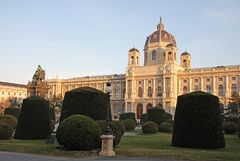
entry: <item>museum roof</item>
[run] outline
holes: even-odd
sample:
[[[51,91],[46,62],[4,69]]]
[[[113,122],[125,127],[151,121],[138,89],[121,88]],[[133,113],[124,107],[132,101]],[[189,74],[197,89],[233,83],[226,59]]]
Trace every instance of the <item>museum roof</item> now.
[[[1,82],[0,80],[0,85],[5,86],[9,86],[23,88],[27,88],[27,86],[26,85],[13,83],[7,82]]]

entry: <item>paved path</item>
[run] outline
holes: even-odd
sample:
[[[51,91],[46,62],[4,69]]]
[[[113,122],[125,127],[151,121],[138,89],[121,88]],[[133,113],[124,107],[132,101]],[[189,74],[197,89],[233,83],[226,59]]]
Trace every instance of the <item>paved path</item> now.
[[[103,160],[112,161],[175,161],[177,160],[165,159],[159,159],[141,158],[137,158],[113,157],[106,157],[108,158],[103,157],[99,157],[83,158],[75,158],[57,157],[47,156],[31,154],[6,152],[1,152],[0,150],[0,161],[99,161]]]

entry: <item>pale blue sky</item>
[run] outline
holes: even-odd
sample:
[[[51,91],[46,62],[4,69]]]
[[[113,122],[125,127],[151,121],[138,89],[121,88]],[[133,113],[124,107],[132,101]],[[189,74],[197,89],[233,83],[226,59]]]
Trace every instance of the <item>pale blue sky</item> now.
[[[25,84],[31,79],[39,63],[46,70],[47,78],[51,78],[57,75],[61,78],[69,78],[73,77],[110,74],[122,74],[126,71],[128,50],[134,46],[141,51],[141,60],[143,63],[143,47],[147,36],[156,30],[156,26],[159,22],[159,17],[162,16],[166,30],[174,35],[177,41],[178,53],[178,58],[181,53],[186,50],[192,54],[192,67],[202,67],[224,65],[233,65],[240,64],[240,0],[203,0],[199,1],[189,0],[174,0],[170,1],[162,0],[54,0],[0,0],[0,81],[5,81]]]

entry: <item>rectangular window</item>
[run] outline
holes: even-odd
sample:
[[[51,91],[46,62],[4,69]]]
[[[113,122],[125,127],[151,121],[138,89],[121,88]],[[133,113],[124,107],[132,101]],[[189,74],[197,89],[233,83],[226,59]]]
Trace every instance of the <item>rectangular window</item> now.
[[[198,83],[198,79],[195,79],[194,82],[197,83]]]
[[[236,77],[232,77],[232,81],[235,81],[236,79]]]
[[[223,80],[222,77],[219,77],[219,81],[222,81]]]
[[[187,80],[186,79],[182,82],[187,83]]]

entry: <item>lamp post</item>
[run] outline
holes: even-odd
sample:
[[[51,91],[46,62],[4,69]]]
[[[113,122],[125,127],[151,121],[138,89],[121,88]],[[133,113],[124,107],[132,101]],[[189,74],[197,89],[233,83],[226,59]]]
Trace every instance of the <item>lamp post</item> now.
[[[108,103],[107,112],[106,119],[107,125],[105,129],[104,130],[104,134],[109,135],[110,135],[112,131],[111,130],[110,125],[109,127],[110,115],[109,117],[110,113],[110,95],[112,91],[112,88],[110,83],[108,82],[106,85],[105,91],[107,95],[107,99]]]
[[[107,94],[107,99],[108,103],[107,110],[107,114],[106,119],[107,125],[102,136],[101,135],[102,143],[102,148],[99,154],[101,156],[115,156],[115,152],[113,150],[113,143],[114,135],[113,137],[111,129],[109,125],[110,118],[109,114],[110,116],[110,94],[112,91],[111,83],[108,82],[106,85],[105,91]]]

